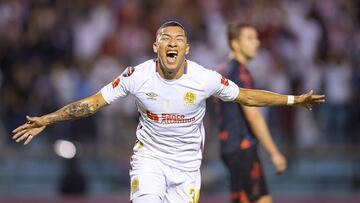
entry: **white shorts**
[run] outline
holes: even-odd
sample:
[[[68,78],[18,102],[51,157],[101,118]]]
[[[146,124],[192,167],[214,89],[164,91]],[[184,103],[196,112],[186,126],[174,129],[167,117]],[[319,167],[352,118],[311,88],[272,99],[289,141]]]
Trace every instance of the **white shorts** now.
[[[161,198],[163,203],[197,203],[199,198],[200,192],[201,180],[200,169],[195,171],[183,171],[166,165],[157,159],[133,155],[130,162],[131,166],[130,174],[131,182],[131,190],[130,199],[132,200],[137,197],[144,195],[156,195]]]

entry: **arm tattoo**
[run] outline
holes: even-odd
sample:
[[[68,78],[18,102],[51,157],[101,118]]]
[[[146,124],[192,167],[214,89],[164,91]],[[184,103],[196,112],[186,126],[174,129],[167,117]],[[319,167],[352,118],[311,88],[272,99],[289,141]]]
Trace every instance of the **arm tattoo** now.
[[[91,112],[89,104],[78,104],[74,103],[76,104],[71,104],[65,107],[64,111],[65,115],[62,115],[66,117],[67,115],[70,118],[75,119],[81,117],[85,117],[91,115]]]
[[[98,110],[99,104],[97,103],[92,104],[84,103],[79,101],[67,105],[57,111],[47,115],[48,120],[49,124],[55,123],[61,121],[78,119],[79,118],[87,117],[93,114]]]

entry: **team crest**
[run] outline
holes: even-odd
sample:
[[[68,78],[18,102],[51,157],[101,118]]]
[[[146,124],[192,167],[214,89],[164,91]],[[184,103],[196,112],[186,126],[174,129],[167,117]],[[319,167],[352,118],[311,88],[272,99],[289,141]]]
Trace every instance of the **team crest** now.
[[[137,177],[135,177],[135,178],[131,180],[131,193],[134,193],[138,191],[139,189],[139,181]]]
[[[123,74],[124,77],[128,77],[133,74],[133,73],[135,70],[135,68],[130,66],[128,66],[125,70]]]
[[[184,104],[187,105],[195,105],[196,97],[195,93],[191,92],[187,92],[184,96]]]

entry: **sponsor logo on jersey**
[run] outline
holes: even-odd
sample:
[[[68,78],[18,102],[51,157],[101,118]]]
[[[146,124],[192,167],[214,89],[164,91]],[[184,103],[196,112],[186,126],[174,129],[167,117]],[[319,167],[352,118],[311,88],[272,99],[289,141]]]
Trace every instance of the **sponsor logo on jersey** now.
[[[221,84],[222,84],[226,86],[230,85],[229,84],[228,78],[227,80],[223,75],[221,79]]]
[[[112,87],[115,88],[119,85],[120,81],[120,77],[118,77],[112,81]]]
[[[132,179],[131,182],[131,193],[134,193],[138,191],[139,189],[139,181],[137,177],[136,177]]]
[[[149,118],[154,121],[157,122],[159,121],[159,116],[156,114],[152,113],[148,111],[146,113],[148,117]]]
[[[184,104],[187,105],[195,105],[196,97],[195,93],[194,93],[190,91],[190,92],[185,93],[184,98]]]
[[[135,68],[130,66],[126,68],[123,74],[124,77],[128,77],[133,74],[133,73],[135,70]]]
[[[156,98],[158,95],[157,94],[153,92],[146,93],[147,97],[148,95],[147,99],[150,100],[156,100]]]
[[[185,123],[190,123],[195,121],[195,117],[187,118],[186,119],[185,115],[175,114],[166,114],[164,113],[160,115],[147,111],[146,113],[148,117],[149,118],[155,122],[163,124],[168,124]]]

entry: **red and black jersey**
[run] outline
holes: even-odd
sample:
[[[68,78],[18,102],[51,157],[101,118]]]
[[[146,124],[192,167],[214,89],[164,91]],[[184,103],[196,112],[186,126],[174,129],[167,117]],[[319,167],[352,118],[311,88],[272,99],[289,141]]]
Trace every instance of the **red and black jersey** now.
[[[214,109],[220,132],[219,137],[221,141],[221,154],[228,154],[240,149],[244,150],[249,148],[253,145],[257,144],[257,140],[252,133],[248,124],[245,117],[242,107],[238,103],[230,102],[224,102],[220,100],[215,99]],[[253,79],[250,73],[245,66],[241,65],[238,61],[234,60],[229,60],[226,64],[222,64],[217,67],[216,70],[235,83],[240,87],[245,88],[254,88]]]

